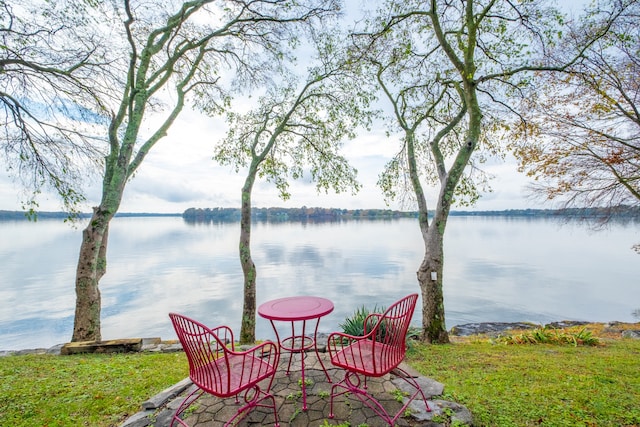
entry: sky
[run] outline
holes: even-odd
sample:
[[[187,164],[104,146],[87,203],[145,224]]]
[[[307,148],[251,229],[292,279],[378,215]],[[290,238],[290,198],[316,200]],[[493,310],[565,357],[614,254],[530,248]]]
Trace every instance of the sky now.
[[[231,167],[217,165],[212,159],[214,143],[225,136],[226,126],[222,118],[212,119],[198,112],[185,109],[167,134],[150,152],[125,190],[120,212],[180,213],[189,208],[240,207],[240,192],[245,176],[242,170],[237,174]],[[342,152],[358,171],[358,179],[363,186],[358,194],[317,193],[308,176],[304,180],[290,182],[291,197],[287,202],[280,199],[274,185],[263,180],[256,183],[252,196],[254,207],[320,207],[350,209],[389,209],[412,210],[416,207],[398,202],[386,204],[381,191],[375,184],[385,164],[397,152],[397,141],[386,136],[382,128],[361,132],[355,140],[345,142]],[[453,207],[462,210],[493,210],[539,208],[545,207],[526,198],[524,189],[530,181],[516,170],[516,161],[509,158],[505,161],[494,159],[485,164],[485,170],[495,177],[491,183],[494,192],[484,193],[474,207]],[[0,210],[20,210],[24,194],[23,187],[8,174],[4,159],[0,158]],[[88,213],[100,200],[100,181],[97,176],[82,183],[88,201],[79,208]],[[63,208],[59,198],[53,193],[44,192],[38,199],[40,211],[58,211]],[[429,209],[435,208],[435,188],[427,188]]]
[[[152,149],[125,190],[120,212],[180,213],[189,208],[239,207],[241,188],[245,178],[245,170],[236,173],[230,166],[220,166],[213,159],[213,145],[225,136],[226,126],[222,119],[212,119],[194,111],[185,110],[164,138]],[[370,131],[361,131],[356,139],[345,142],[342,152],[358,171],[358,179],[363,186],[355,196],[349,192],[341,194],[318,192],[308,176],[298,181],[290,181],[291,198],[285,202],[279,198],[274,184],[261,180],[256,183],[252,194],[253,206],[295,208],[304,206],[349,209],[388,209],[413,210],[416,206],[395,202],[386,205],[382,192],[376,185],[379,175],[387,161],[391,159],[397,150],[397,140],[387,137],[382,129]],[[524,196],[524,189],[528,181],[525,176],[517,172],[514,160],[504,162],[496,160],[486,164],[486,170],[494,176],[492,193],[485,193],[474,208],[457,208],[467,210],[497,210],[541,207],[533,205]],[[8,174],[4,160],[0,158],[0,210],[20,210],[24,194],[23,187]],[[82,183],[86,191],[87,200],[79,210],[90,213],[91,207],[98,204],[100,197],[100,178],[95,176]],[[60,199],[53,193],[44,192],[39,198],[39,211],[62,211]],[[435,188],[428,188],[430,210],[435,207]]]

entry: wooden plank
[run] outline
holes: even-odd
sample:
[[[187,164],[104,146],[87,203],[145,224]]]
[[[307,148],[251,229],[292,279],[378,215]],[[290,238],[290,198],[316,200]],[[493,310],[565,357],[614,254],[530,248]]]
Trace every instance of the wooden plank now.
[[[122,339],[102,341],[91,341],[73,342],[65,344],[61,349],[61,355],[67,355],[85,353],[113,353],[136,352],[140,351],[142,347],[142,338],[132,338],[130,339]]]

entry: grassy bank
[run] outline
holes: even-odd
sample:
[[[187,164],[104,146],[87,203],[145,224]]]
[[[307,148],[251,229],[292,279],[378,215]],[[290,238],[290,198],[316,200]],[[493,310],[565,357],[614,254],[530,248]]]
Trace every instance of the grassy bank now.
[[[55,426],[118,426],[131,415],[139,411],[141,402],[188,376],[187,358],[181,352],[160,354],[140,353],[108,355],[98,354],[65,356],[45,355],[33,355],[0,357],[0,425],[16,427]]]
[[[640,426],[640,340],[624,339],[601,339],[598,346],[535,344],[516,345],[471,338],[445,346],[412,345],[407,361],[420,372],[445,384],[445,399],[454,400],[468,407],[474,415],[476,426]],[[4,426],[117,426],[129,416],[138,411],[141,402],[187,376],[186,359],[182,353],[154,354],[56,356],[45,355],[0,357],[0,420]]]
[[[582,346],[537,344],[516,345],[492,344],[486,341],[461,343],[444,346],[421,346],[412,351],[407,361],[420,372],[445,384],[445,398],[465,405],[473,413],[475,425],[480,426],[522,427],[527,426],[573,426],[605,427],[640,426],[640,340],[625,339],[613,341],[600,346]]]

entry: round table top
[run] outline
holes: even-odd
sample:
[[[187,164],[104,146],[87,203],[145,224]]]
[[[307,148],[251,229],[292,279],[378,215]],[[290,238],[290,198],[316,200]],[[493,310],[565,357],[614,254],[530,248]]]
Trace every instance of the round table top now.
[[[312,319],[319,318],[332,312],[334,308],[333,304],[329,299],[313,296],[296,296],[277,299],[265,302],[258,307],[258,314],[262,317],[271,320],[291,321]]]

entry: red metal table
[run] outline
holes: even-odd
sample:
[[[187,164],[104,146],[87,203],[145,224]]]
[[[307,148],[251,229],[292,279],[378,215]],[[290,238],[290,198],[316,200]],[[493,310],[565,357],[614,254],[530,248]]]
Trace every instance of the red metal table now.
[[[307,410],[306,397],[305,370],[305,352],[313,348],[329,383],[331,380],[319,355],[316,343],[320,318],[332,312],[334,308],[333,303],[328,299],[312,296],[297,296],[277,299],[265,302],[258,307],[258,314],[271,322],[277,340],[281,348],[291,353],[286,373],[289,374],[294,353],[301,353],[301,384],[303,400],[303,410]],[[291,332],[289,336],[281,338],[274,321],[290,322]],[[315,321],[313,336],[307,336],[305,333],[307,320]],[[295,330],[301,326],[301,330]]]

